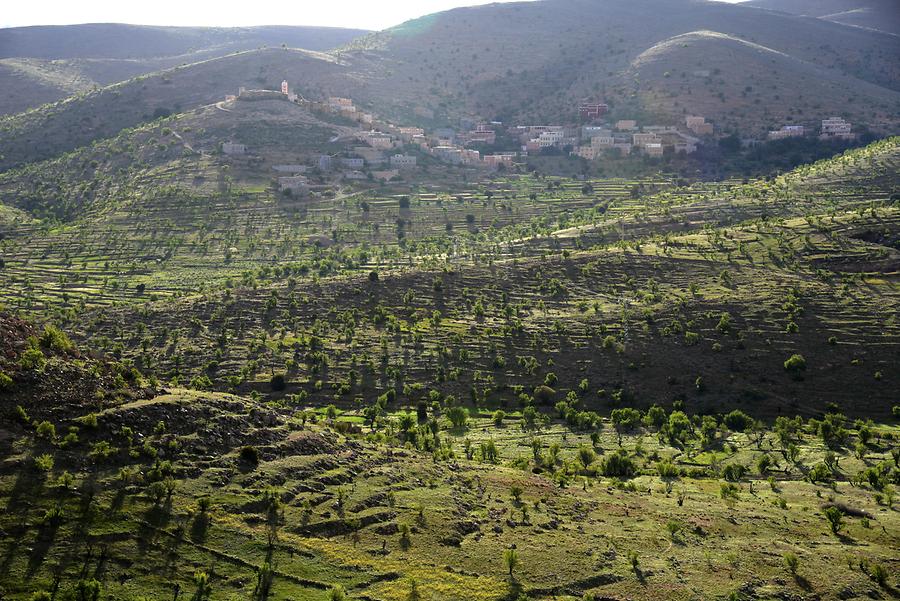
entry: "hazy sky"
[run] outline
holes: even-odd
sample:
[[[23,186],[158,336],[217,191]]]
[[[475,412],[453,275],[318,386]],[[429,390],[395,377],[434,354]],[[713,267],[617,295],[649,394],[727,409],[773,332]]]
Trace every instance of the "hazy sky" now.
[[[5,5],[0,12],[0,27],[106,22],[115,22],[155,25],[234,26],[269,25],[309,25],[377,29],[382,29],[419,16],[456,7],[490,3],[490,0],[295,0],[287,2],[272,0],[235,1],[231,0],[161,0],[145,1],[123,0],[50,0],[33,2],[12,0],[3,0]]]

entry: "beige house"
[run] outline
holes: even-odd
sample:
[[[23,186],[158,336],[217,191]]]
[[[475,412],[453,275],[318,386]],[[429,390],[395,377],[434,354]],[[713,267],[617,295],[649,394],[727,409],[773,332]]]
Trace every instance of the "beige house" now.
[[[635,147],[642,147],[651,144],[661,144],[661,139],[656,133],[635,133],[632,137],[632,142]]]

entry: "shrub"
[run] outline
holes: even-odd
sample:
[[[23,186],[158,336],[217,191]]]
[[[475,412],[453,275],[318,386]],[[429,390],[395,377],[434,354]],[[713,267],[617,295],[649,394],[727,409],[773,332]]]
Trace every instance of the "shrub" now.
[[[347,597],[343,587],[339,585],[336,585],[330,589],[329,594],[329,601],[346,601]],[[407,207],[408,205],[408,199],[407,201]]]
[[[282,372],[277,374],[273,375],[270,381],[270,386],[272,391],[281,391],[285,390],[286,386],[286,376]]]
[[[240,461],[249,465],[258,465],[259,461],[259,452],[256,447],[248,445],[241,448],[239,455]]]
[[[534,389],[533,395],[536,401],[541,404],[547,405],[551,404],[555,396],[556,391],[548,386],[541,385]]]
[[[596,460],[596,455],[593,449],[586,445],[580,445],[578,449],[578,459],[582,466],[586,469]]]
[[[870,569],[869,576],[882,587],[886,587],[887,583],[888,574],[886,569],[880,564],[871,564]]]
[[[504,552],[504,563],[508,571],[508,575],[512,578],[514,570],[519,564],[519,558],[516,549],[506,549]]]
[[[447,412],[447,417],[454,428],[465,428],[467,424],[469,415],[468,414],[468,410],[464,407],[458,405],[450,408]]]
[[[723,482],[720,486],[720,497],[723,499],[727,499],[732,498],[737,499],[740,489],[737,485],[730,482]]]
[[[11,377],[4,372],[0,371],[0,391],[4,391],[9,390],[13,387],[13,381]]]
[[[728,464],[723,468],[722,473],[724,479],[730,482],[737,482],[742,478],[746,470],[745,466],[738,464]]]
[[[832,532],[836,535],[839,533],[843,526],[843,512],[838,507],[830,506],[824,510],[824,514],[829,523]]]
[[[497,409],[494,413],[492,418],[496,427],[501,427],[506,416],[505,411]]]
[[[29,348],[22,353],[19,362],[20,367],[24,369],[37,370],[42,370],[46,364],[46,358],[41,350],[37,348]]]
[[[190,388],[197,390],[210,390],[213,388],[213,384],[211,380],[207,375],[203,374],[203,375],[196,376],[191,379],[189,384]]]
[[[611,477],[623,477],[628,478],[633,476],[636,471],[636,467],[635,463],[622,448],[616,452],[610,455],[602,462],[600,471],[604,476]]]
[[[74,346],[65,333],[64,333],[54,326],[50,325],[46,325],[40,339],[40,344],[44,347],[59,352],[67,352],[73,350]]]
[[[753,421],[748,415],[739,410],[734,410],[726,415],[723,419],[723,423],[732,431],[737,432],[744,432],[752,425]]]
[[[792,575],[796,575],[799,563],[797,555],[791,552],[786,552],[783,556],[783,560],[786,567],[788,568]]]
[[[806,369],[806,360],[801,354],[794,354],[784,362],[784,369],[789,372],[796,374],[798,374]]]
[[[632,408],[621,408],[619,409],[614,409],[611,413],[611,420],[618,426],[629,429],[641,424],[641,415],[640,411]]]
[[[680,476],[680,469],[669,460],[666,460],[657,462],[656,467],[658,473],[661,478],[676,478]]]
[[[46,440],[53,441],[56,437],[56,432],[55,425],[48,421],[41,421],[37,426],[35,431],[37,436]]]
[[[48,454],[43,454],[39,456],[34,458],[34,464],[37,470],[41,472],[48,472],[52,470],[54,465],[54,459],[52,455]]]

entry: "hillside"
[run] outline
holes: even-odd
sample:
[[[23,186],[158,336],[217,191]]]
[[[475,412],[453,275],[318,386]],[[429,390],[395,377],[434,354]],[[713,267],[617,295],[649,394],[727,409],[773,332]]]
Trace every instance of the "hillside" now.
[[[657,406],[645,415],[616,414],[615,418],[569,408],[565,418],[527,408],[465,410],[451,397],[432,391],[418,403],[396,402],[386,396],[362,409],[305,408],[297,398],[269,404],[255,397],[169,388],[136,399],[122,378],[97,395],[83,386],[95,377],[78,370],[65,380],[82,402],[60,412],[0,393],[5,420],[0,431],[0,493],[5,509],[0,518],[4,554],[0,582],[11,600],[93,595],[126,600],[192,595],[229,601],[361,598],[382,601],[422,598],[491,601],[521,597],[544,601],[564,596],[661,601],[677,596],[779,598],[812,594],[823,598],[876,599],[894,594],[898,519],[889,483],[897,481],[896,423],[850,421],[834,410],[821,419],[791,418],[772,427],[737,411],[726,415],[692,414]],[[54,368],[68,360],[41,346],[5,353],[0,369],[46,352]],[[42,372],[30,366],[16,368],[13,386]],[[1,332],[30,327],[0,313]]]
[[[284,76],[300,92],[315,99],[328,95],[350,96],[361,106],[400,123],[455,124],[460,116],[495,118],[515,123],[575,121],[580,100],[601,97],[611,104],[613,117],[637,117],[653,123],[679,123],[684,115],[708,111],[719,127],[753,135],[791,121],[812,124],[831,115],[845,115],[878,134],[892,134],[898,123],[900,100],[900,38],[818,19],[721,3],[674,0],[623,1],[545,0],[540,2],[488,5],[439,13],[358,39],[330,54],[273,49],[244,52],[179,67],[84,94],[0,121],[0,169],[49,158],[134,126],[156,114],[188,110],[212,102],[240,86],[276,88]],[[83,73],[90,67],[102,71],[106,66],[85,62]],[[80,72],[79,63],[64,63],[69,71]]]
[[[17,113],[91,89],[121,82],[140,75],[262,47],[279,47],[283,45],[315,51],[326,51],[367,33],[360,30],[308,27],[198,28],[152,27],[115,24],[91,24],[70,26],[13,28],[0,29],[0,115]]]
[[[746,84],[736,85],[746,54],[729,51],[730,39],[741,39],[781,54],[791,65],[809,65],[821,79],[839,78],[838,88],[854,81],[866,82],[886,89],[876,94],[890,99],[890,115],[895,118],[900,72],[893,58],[900,49],[900,39],[819,20],[721,3],[653,0],[639,3],[620,1],[546,0],[542,2],[503,4],[454,10],[426,17],[358,40],[339,53],[359,72],[368,74],[356,96],[367,98],[388,114],[402,112],[425,120],[469,113],[524,122],[574,117],[581,98],[606,98],[623,114],[640,114],[642,107],[634,102],[628,82],[632,63],[648,50],[668,40],[702,30],[723,34],[707,41],[721,71],[736,75],[715,91],[729,98],[740,96]],[[780,105],[779,94],[768,86],[759,86],[759,103],[747,108],[741,122],[754,125],[764,121],[767,107]],[[667,71],[693,74],[703,68],[686,56],[674,55]],[[818,106],[823,113],[842,112],[847,99],[833,99]],[[861,112],[888,112],[865,97],[855,101]],[[677,120],[684,110],[653,106],[661,119]],[[785,70],[774,75],[789,82],[796,67],[782,64]],[[647,85],[661,84],[656,76]]]
[[[659,181],[572,180],[506,173],[487,180],[410,189],[384,187],[335,198],[275,198],[240,176],[242,161],[210,156],[182,163],[148,140],[197,135],[189,118],[220,129],[269,120],[275,132],[295,121],[313,127],[313,117],[284,101],[270,101],[227,115],[216,106],[144,127],[52,163],[63,187],[106,185],[129,182],[116,168],[117,153],[140,152],[122,165],[146,164],[141,181],[112,202],[93,203],[70,224],[45,224],[0,204],[0,297],[10,308],[61,324],[69,335],[0,310],[0,544],[0,587],[14,601],[99,595],[125,601],[193,596],[232,601],[316,601],[355,598],[377,601],[601,598],[610,600],[696,598],[860,600],[896,597],[900,521],[893,490],[900,483],[896,361],[900,352],[900,211],[897,194],[900,139],[894,138],[766,180],[673,186]],[[80,162],[101,174],[70,173]]]
[[[805,123],[819,115],[840,114],[855,123],[865,123],[875,130],[890,129],[895,123],[900,93],[842,74],[837,74],[814,64],[758,44],[716,32],[698,31],[674,37],[655,45],[638,56],[623,79],[622,92],[638,98],[641,111],[652,114],[702,114],[726,131],[738,131],[757,137],[764,137],[767,130],[786,123]],[[677,70],[676,65],[692,66],[694,70]]]
[[[814,17],[839,23],[882,31],[900,36],[900,12],[894,0],[749,0],[745,5],[761,8]]]
[[[0,170],[53,157],[98,140],[113,136],[120,131],[160,117],[189,110],[224,99],[226,94],[236,94],[239,87],[270,89],[279,89],[282,80],[286,78],[299,93],[319,95],[317,86],[342,72],[341,64],[328,55],[293,49],[270,49],[242,52],[140,77],[85,93],[22,114],[0,118]]]
[[[84,24],[80,25],[19,27],[0,29],[0,58],[23,57],[46,59],[145,59],[181,55],[214,49],[224,54],[266,46],[286,46],[318,51],[324,51],[344,44],[367,32],[360,30],[321,27],[279,26],[234,28],[184,27],[164,27],[118,24]]]
[[[761,416],[787,411],[814,414],[832,391],[853,382],[842,394],[847,411],[880,416],[890,407],[896,342],[896,276],[900,258],[895,242],[900,219],[891,195],[896,188],[897,143],[896,139],[791,173],[778,181],[735,186],[700,185],[634,198],[628,182],[595,181],[587,194],[573,181],[560,191],[525,176],[450,191],[455,203],[421,192],[408,209],[397,209],[397,192],[379,189],[352,200],[285,199],[252,192],[252,182],[234,184],[228,194],[215,193],[213,165],[177,166],[212,191],[186,190],[171,173],[173,165],[139,197],[129,194],[63,229],[28,226],[7,229],[6,299],[12,306],[57,311],[94,344],[178,379],[208,376],[215,388],[266,391],[272,374],[303,349],[304,335],[317,331],[316,356],[325,359],[332,388],[315,388],[316,364],[290,366],[287,390],[324,403],[356,369],[356,348],[376,348],[388,327],[410,332],[381,346],[387,361],[405,363],[412,381],[426,381],[435,370],[459,375],[441,382],[442,391],[464,399],[483,374],[494,373],[484,393],[499,400],[520,386],[530,391],[544,378],[520,362],[531,356],[553,368],[563,394],[587,373],[597,388],[625,391],[640,406],[678,397],[697,410],[713,411],[732,404]],[[319,319],[353,315],[354,344],[349,347],[345,328],[322,328]],[[791,354],[803,354],[810,367],[797,380],[780,366]],[[182,343],[136,333],[162,324],[176,332]],[[614,407],[616,401],[602,395],[586,403],[593,408]],[[734,325],[725,335],[715,324],[726,312]],[[384,273],[375,284],[365,278],[371,269]],[[190,292],[183,301],[151,301]],[[350,403],[353,386],[338,397]],[[435,310],[440,313],[439,325],[429,325]]]

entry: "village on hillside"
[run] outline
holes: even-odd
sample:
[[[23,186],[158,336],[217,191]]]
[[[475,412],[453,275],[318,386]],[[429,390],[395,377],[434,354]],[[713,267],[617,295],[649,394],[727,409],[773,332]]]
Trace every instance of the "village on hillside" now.
[[[548,154],[565,155],[591,162],[602,159],[638,154],[652,159],[672,155],[692,155],[704,144],[711,144],[724,134],[702,116],[688,114],[680,125],[665,125],[639,122],[635,119],[607,120],[611,108],[604,102],[584,101],[577,107],[579,123],[526,125],[462,118],[458,128],[444,127],[428,131],[421,127],[394,124],[356,106],[351,98],[329,97],[322,101],[308,100],[292,91],[288,82],[283,80],[280,90],[251,90],[241,87],[236,95],[226,95],[223,105],[264,100],[284,100],[305,106],[314,112],[324,112],[347,119],[356,124],[356,129],[345,150],[337,153],[312,156],[304,163],[272,165],[272,169],[278,173],[277,184],[280,191],[296,195],[305,194],[309,189],[308,174],[313,173],[335,182],[373,181],[388,182],[412,173],[422,165],[420,159],[430,159],[449,165],[496,171],[512,169],[529,157]],[[851,141],[857,138],[850,123],[839,117],[821,119],[818,139]],[[791,124],[768,132],[766,139],[741,139],[742,146],[753,146],[767,141],[805,137],[813,133],[813,127]],[[252,150],[238,140],[222,141],[221,152],[226,155],[237,156],[251,154]],[[477,149],[496,145],[500,137],[511,142],[515,149],[485,153]]]

